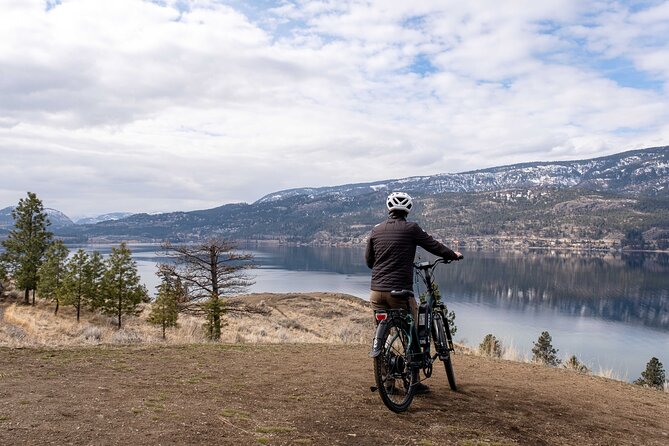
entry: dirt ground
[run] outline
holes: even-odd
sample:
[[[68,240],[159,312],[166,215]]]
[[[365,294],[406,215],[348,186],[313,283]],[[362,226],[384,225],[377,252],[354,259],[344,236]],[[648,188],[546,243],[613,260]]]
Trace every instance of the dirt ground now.
[[[59,349],[29,348],[18,349],[0,348],[0,444],[144,445],[201,444],[240,445],[264,444],[439,445],[669,445],[669,394],[623,383],[545,367],[458,354],[453,361],[459,385],[458,393],[450,391],[442,368],[427,381],[433,392],[416,398],[408,413],[398,415],[388,411],[370,387],[373,383],[372,364],[363,345],[290,344],[246,345],[201,344],[197,345],[102,346]]]

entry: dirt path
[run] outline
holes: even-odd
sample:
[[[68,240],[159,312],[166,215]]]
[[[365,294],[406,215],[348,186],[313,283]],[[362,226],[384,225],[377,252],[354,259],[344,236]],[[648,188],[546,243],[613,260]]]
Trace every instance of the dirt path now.
[[[428,381],[434,392],[416,399],[409,412],[400,416],[389,412],[369,389],[373,379],[366,346],[284,345],[253,346],[197,345],[192,346],[91,348],[63,350],[21,349],[0,349],[0,444],[103,444],[116,445],[197,444],[245,445],[249,444],[472,445],[666,445],[669,441],[669,394],[639,388],[627,384],[536,366],[458,355],[454,362],[461,389],[456,393],[449,391],[442,368]]]

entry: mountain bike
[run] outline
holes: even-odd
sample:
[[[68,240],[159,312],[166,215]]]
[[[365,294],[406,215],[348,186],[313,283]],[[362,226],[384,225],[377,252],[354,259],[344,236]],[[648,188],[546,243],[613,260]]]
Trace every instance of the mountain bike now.
[[[370,354],[374,359],[374,367],[376,386],[371,387],[372,391],[378,391],[383,402],[391,411],[399,413],[408,410],[415,394],[421,370],[425,379],[431,377],[434,363],[440,359],[444,364],[449,385],[453,392],[457,390],[451,355],[454,350],[454,346],[446,312],[446,306],[442,301],[434,283],[433,272],[436,266],[442,263],[451,263],[450,260],[438,259],[433,262],[418,262],[413,264],[417,277],[425,284],[427,292],[425,301],[420,304],[417,324],[414,320],[409,304],[409,299],[415,298],[412,290],[391,291],[392,296],[405,298],[407,302],[406,308],[375,310],[374,315],[378,325]],[[434,354],[431,350],[431,340],[434,344]]]

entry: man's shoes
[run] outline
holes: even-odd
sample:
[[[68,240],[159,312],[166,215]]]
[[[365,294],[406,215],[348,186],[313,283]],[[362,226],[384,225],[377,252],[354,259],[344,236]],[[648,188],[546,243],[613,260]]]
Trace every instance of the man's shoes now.
[[[415,394],[417,395],[422,394],[426,394],[431,392],[430,387],[422,383],[418,383],[414,386],[415,388]]]

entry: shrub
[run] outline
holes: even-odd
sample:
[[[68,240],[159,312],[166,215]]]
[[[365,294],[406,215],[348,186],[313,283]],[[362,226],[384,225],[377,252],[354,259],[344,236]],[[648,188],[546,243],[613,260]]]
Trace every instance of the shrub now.
[[[111,343],[124,344],[134,344],[142,342],[142,337],[136,332],[132,330],[124,329],[117,330],[112,336],[111,339]]]
[[[9,337],[15,340],[20,341],[24,340],[27,336],[27,334],[25,330],[20,327],[12,325],[8,325],[6,329],[7,330],[5,330]]]
[[[665,382],[665,371],[661,362],[655,356],[647,363],[645,371],[641,372],[641,377],[634,381],[634,384],[659,389],[663,389]]]
[[[561,361],[558,359],[557,354],[558,350],[554,348],[553,349],[551,335],[546,331],[542,332],[537,341],[532,349],[533,356],[532,360],[535,362],[551,366],[555,366],[559,365]]]
[[[88,326],[82,330],[81,337],[82,337],[86,340],[100,341],[102,337],[102,331],[99,327],[95,326]]]
[[[495,357],[499,358],[503,355],[503,350],[500,342],[495,336],[491,334],[487,334],[479,346],[479,352],[482,356]]]
[[[576,356],[572,355],[563,365],[564,368],[576,371],[580,373],[587,373],[590,371],[587,366],[580,362]]]

